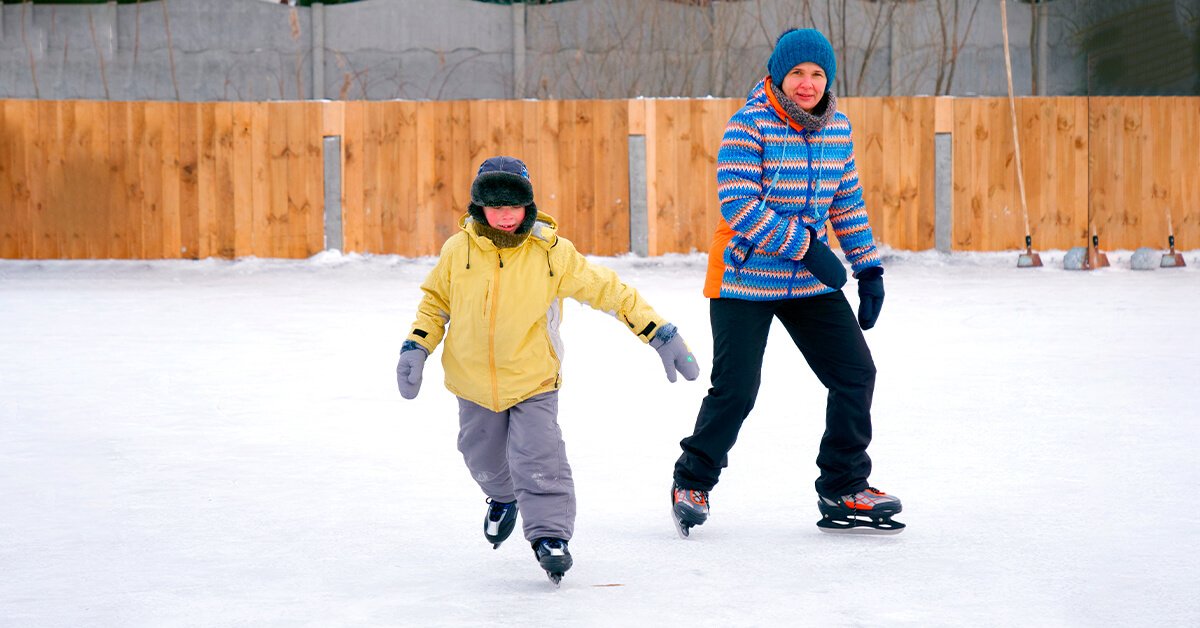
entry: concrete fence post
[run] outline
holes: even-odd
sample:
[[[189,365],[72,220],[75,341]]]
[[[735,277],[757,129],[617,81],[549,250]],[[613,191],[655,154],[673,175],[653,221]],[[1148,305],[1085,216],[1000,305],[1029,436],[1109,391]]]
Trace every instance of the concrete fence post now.
[[[646,169],[646,135],[630,135],[628,139],[630,198],[630,251],[640,257],[647,257],[649,253],[649,235]]]
[[[343,231],[341,197],[342,190],[341,153],[342,136],[338,135],[323,137],[324,189],[324,250],[343,250]]]

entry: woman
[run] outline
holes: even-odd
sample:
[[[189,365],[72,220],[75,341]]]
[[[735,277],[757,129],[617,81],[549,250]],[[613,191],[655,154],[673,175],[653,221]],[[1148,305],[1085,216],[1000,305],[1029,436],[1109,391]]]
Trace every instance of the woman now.
[[[836,59],[828,39],[816,29],[792,29],[781,35],[767,64],[769,73],[751,90],[746,103],[728,122],[718,156],[718,190],[723,218],[712,243],[704,294],[709,298],[714,351],[711,387],[700,409],[693,434],[680,442],[683,451],[674,468],[673,511],[681,537],[708,518],[708,497],[758,393],[763,356],[772,319],[778,318],[822,384],[828,389],[825,430],[816,462],[821,472],[816,482],[822,530],[899,532],[905,526],[890,519],[901,510],[900,500],[868,486],[871,462],[866,452],[872,433],[870,410],[876,370],[862,332],[874,325],[883,303],[883,270],[868,222],[856,169],[850,125],[830,88],[836,76]],[[826,220],[830,222],[858,282],[860,301],[857,318],[840,289],[846,282],[846,270],[827,245]]]

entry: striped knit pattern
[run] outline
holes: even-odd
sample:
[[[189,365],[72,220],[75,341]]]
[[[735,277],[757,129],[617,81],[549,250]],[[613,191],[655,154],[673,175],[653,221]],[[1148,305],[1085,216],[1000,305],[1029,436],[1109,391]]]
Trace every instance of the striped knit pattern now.
[[[839,111],[820,132],[799,131],[789,125],[769,102],[761,80],[750,92],[746,104],[728,121],[718,155],[717,182],[722,215],[735,235],[724,249],[720,296],[752,300],[771,300],[812,296],[834,291],[821,283],[799,262],[809,249],[809,235],[804,226],[812,226],[823,241],[828,242],[825,225],[829,220],[854,273],[881,264],[866,213],[856,168],[849,119]]]

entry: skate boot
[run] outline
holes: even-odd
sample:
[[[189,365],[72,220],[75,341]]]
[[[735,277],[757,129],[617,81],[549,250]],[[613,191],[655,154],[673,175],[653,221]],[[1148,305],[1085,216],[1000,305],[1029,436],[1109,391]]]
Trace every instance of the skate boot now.
[[[571,568],[573,560],[567,546],[568,541],[555,538],[540,538],[532,543],[532,548],[539,563],[546,572],[550,580],[557,586],[560,582],[565,572]]]
[[[517,502],[500,502],[490,499],[487,500],[490,506],[484,520],[484,531],[486,539],[493,544],[493,549],[498,549],[502,542],[506,540],[514,529],[518,511]]]
[[[689,537],[691,527],[703,524],[707,519],[710,513],[708,491],[685,489],[676,484],[672,485],[672,517],[679,536],[685,539]]]
[[[864,534],[897,534],[905,529],[905,524],[892,520],[893,516],[901,512],[902,508],[900,499],[873,488],[868,488],[856,493],[839,497],[835,500],[819,495],[818,505],[823,518],[816,524],[824,532],[846,532]]]

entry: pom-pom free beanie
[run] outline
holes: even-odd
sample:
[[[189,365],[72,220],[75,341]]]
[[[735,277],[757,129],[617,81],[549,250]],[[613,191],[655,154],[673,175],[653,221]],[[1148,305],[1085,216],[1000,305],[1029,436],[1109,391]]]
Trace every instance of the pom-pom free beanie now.
[[[833,49],[828,39],[817,29],[806,28],[786,30],[779,38],[767,63],[768,70],[772,81],[777,87],[781,87],[784,78],[793,67],[805,62],[811,62],[821,67],[826,73],[829,86],[835,82],[837,65]]]

